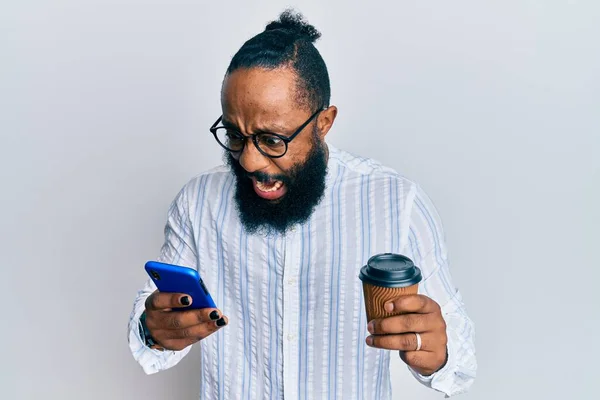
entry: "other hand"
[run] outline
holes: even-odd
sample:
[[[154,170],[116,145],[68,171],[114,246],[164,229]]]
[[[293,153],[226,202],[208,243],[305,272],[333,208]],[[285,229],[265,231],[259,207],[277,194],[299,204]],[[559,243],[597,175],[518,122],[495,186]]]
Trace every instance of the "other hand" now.
[[[421,375],[427,376],[433,374],[444,366],[447,360],[447,343],[446,324],[442,315],[440,307],[435,301],[425,295],[405,295],[385,304],[386,311],[401,314],[370,321],[367,327],[371,335],[366,338],[367,344],[373,347],[392,350],[399,350],[402,360]],[[421,338],[420,348],[417,352],[418,342],[417,333]]]

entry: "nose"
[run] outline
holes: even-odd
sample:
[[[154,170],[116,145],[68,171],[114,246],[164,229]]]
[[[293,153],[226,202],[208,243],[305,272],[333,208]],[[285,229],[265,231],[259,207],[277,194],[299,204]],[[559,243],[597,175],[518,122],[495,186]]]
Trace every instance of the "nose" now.
[[[270,159],[259,151],[251,140],[247,140],[246,144],[243,149],[238,159],[240,164],[247,172],[252,173],[263,170],[267,169],[270,164]]]

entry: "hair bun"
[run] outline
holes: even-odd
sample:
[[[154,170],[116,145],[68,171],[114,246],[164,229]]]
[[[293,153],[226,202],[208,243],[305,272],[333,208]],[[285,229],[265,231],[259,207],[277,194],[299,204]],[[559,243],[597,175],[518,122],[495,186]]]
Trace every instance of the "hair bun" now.
[[[278,20],[270,22],[266,27],[264,31],[282,30],[291,33],[300,38],[305,38],[312,42],[314,42],[321,37],[321,33],[312,25],[306,22],[301,14],[290,9],[288,9],[281,13]]]

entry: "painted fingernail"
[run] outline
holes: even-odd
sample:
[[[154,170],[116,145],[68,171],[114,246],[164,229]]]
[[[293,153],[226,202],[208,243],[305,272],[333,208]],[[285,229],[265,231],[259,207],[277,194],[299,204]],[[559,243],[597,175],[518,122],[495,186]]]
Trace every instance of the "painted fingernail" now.
[[[180,303],[185,306],[188,306],[190,304],[190,300],[188,296],[184,296],[180,298]]]
[[[372,320],[371,323],[370,321],[367,328],[368,330],[372,335],[374,332],[374,323]]]
[[[366,339],[366,341],[367,345],[372,346],[373,344],[373,337],[369,336]]]
[[[209,314],[210,319],[213,320],[218,320],[220,318],[219,313],[215,310],[213,311]]]
[[[393,302],[389,302],[384,305],[384,309],[389,313],[393,311],[394,309],[394,304]]]
[[[220,319],[216,321],[216,325],[220,327],[225,326],[226,324],[226,320],[225,322],[224,318],[220,318]]]

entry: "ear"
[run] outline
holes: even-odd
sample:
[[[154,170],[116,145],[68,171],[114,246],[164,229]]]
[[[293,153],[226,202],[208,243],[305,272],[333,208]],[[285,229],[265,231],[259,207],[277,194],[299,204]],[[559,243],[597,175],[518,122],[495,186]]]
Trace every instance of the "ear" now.
[[[317,118],[317,126],[320,138],[323,140],[331,128],[336,118],[338,110],[336,106],[330,106],[319,114]]]

